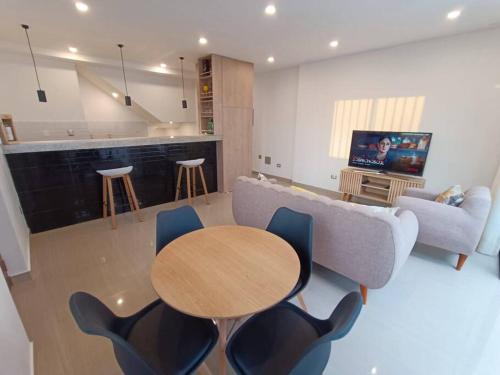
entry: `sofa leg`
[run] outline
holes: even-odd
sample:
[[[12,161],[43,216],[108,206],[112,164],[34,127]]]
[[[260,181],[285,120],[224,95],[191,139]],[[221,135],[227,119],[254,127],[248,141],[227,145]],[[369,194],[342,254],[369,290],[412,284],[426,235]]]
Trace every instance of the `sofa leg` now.
[[[367,301],[367,295],[368,291],[367,287],[361,284],[360,285],[360,289],[363,301],[363,304],[366,305]]]
[[[459,254],[459,256],[456,267],[456,270],[459,271],[461,270],[468,256],[463,254]]]

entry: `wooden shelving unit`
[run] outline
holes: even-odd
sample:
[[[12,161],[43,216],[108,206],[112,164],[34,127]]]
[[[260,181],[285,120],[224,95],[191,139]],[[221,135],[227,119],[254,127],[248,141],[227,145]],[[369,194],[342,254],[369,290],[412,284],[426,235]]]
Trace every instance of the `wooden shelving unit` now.
[[[17,143],[18,139],[12,116],[7,114],[0,114],[0,139],[4,145],[5,144]]]
[[[198,82],[198,112],[199,130],[201,134],[213,134],[222,136],[222,142],[218,142],[217,156],[218,160],[218,169],[217,173],[219,189],[224,192],[231,191],[236,178],[241,175],[250,176],[252,168],[251,156],[253,114],[253,87],[254,75],[253,64],[213,54],[199,59],[197,64]]]
[[[340,190],[343,194],[342,199],[349,202],[353,196],[364,198],[386,204],[392,204],[397,197],[403,194],[404,190],[409,187],[423,188],[425,184],[425,179],[421,178],[416,178],[390,174],[380,174],[373,172],[351,168],[346,168],[341,171]]]

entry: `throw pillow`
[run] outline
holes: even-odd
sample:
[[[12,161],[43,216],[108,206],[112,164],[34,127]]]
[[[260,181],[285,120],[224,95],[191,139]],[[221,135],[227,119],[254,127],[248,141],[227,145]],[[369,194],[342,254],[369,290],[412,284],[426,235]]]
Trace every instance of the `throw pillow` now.
[[[438,195],[436,199],[434,200],[437,202],[442,203],[453,206],[458,206],[463,202],[464,198],[464,194],[460,185],[455,185]]]
[[[399,209],[399,207],[387,207],[375,206],[365,205],[354,203],[349,203],[352,205],[362,206],[365,207],[374,213],[380,213],[385,212],[389,214],[395,215]]]

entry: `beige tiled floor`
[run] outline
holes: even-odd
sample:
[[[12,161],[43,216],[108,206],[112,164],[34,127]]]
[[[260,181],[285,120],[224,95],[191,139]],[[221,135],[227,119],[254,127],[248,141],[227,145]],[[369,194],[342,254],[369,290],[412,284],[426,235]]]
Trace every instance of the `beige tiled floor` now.
[[[34,341],[35,366],[37,375],[77,375],[81,374],[110,375],[121,373],[114,358],[111,344],[105,339],[85,335],[78,330],[69,312],[68,301],[71,294],[76,291],[86,291],[98,297],[118,315],[129,315],[157,298],[149,280],[149,273],[155,253],[155,218],[158,211],[174,207],[174,203],[143,209],[144,222],[138,222],[130,212],[118,216],[118,229],[112,231],[108,220],[97,220],[33,235],[31,239],[31,254],[32,270],[31,275],[16,278],[12,293],[30,339]],[[210,194],[210,205],[206,205],[201,197],[196,200],[194,205],[205,226],[233,223],[230,194]],[[123,300],[122,305],[117,304],[119,299]]]

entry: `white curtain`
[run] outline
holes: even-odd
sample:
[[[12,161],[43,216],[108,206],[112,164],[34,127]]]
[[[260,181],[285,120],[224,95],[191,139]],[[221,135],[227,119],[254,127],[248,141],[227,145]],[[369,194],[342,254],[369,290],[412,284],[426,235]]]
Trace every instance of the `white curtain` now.
[[[498,255],[500,250],[500,166],[499,166],[496,177],[493,183],[492,190],[493,201],[489,217],[481,240],[477,250],[481,253],[494,256]]]

